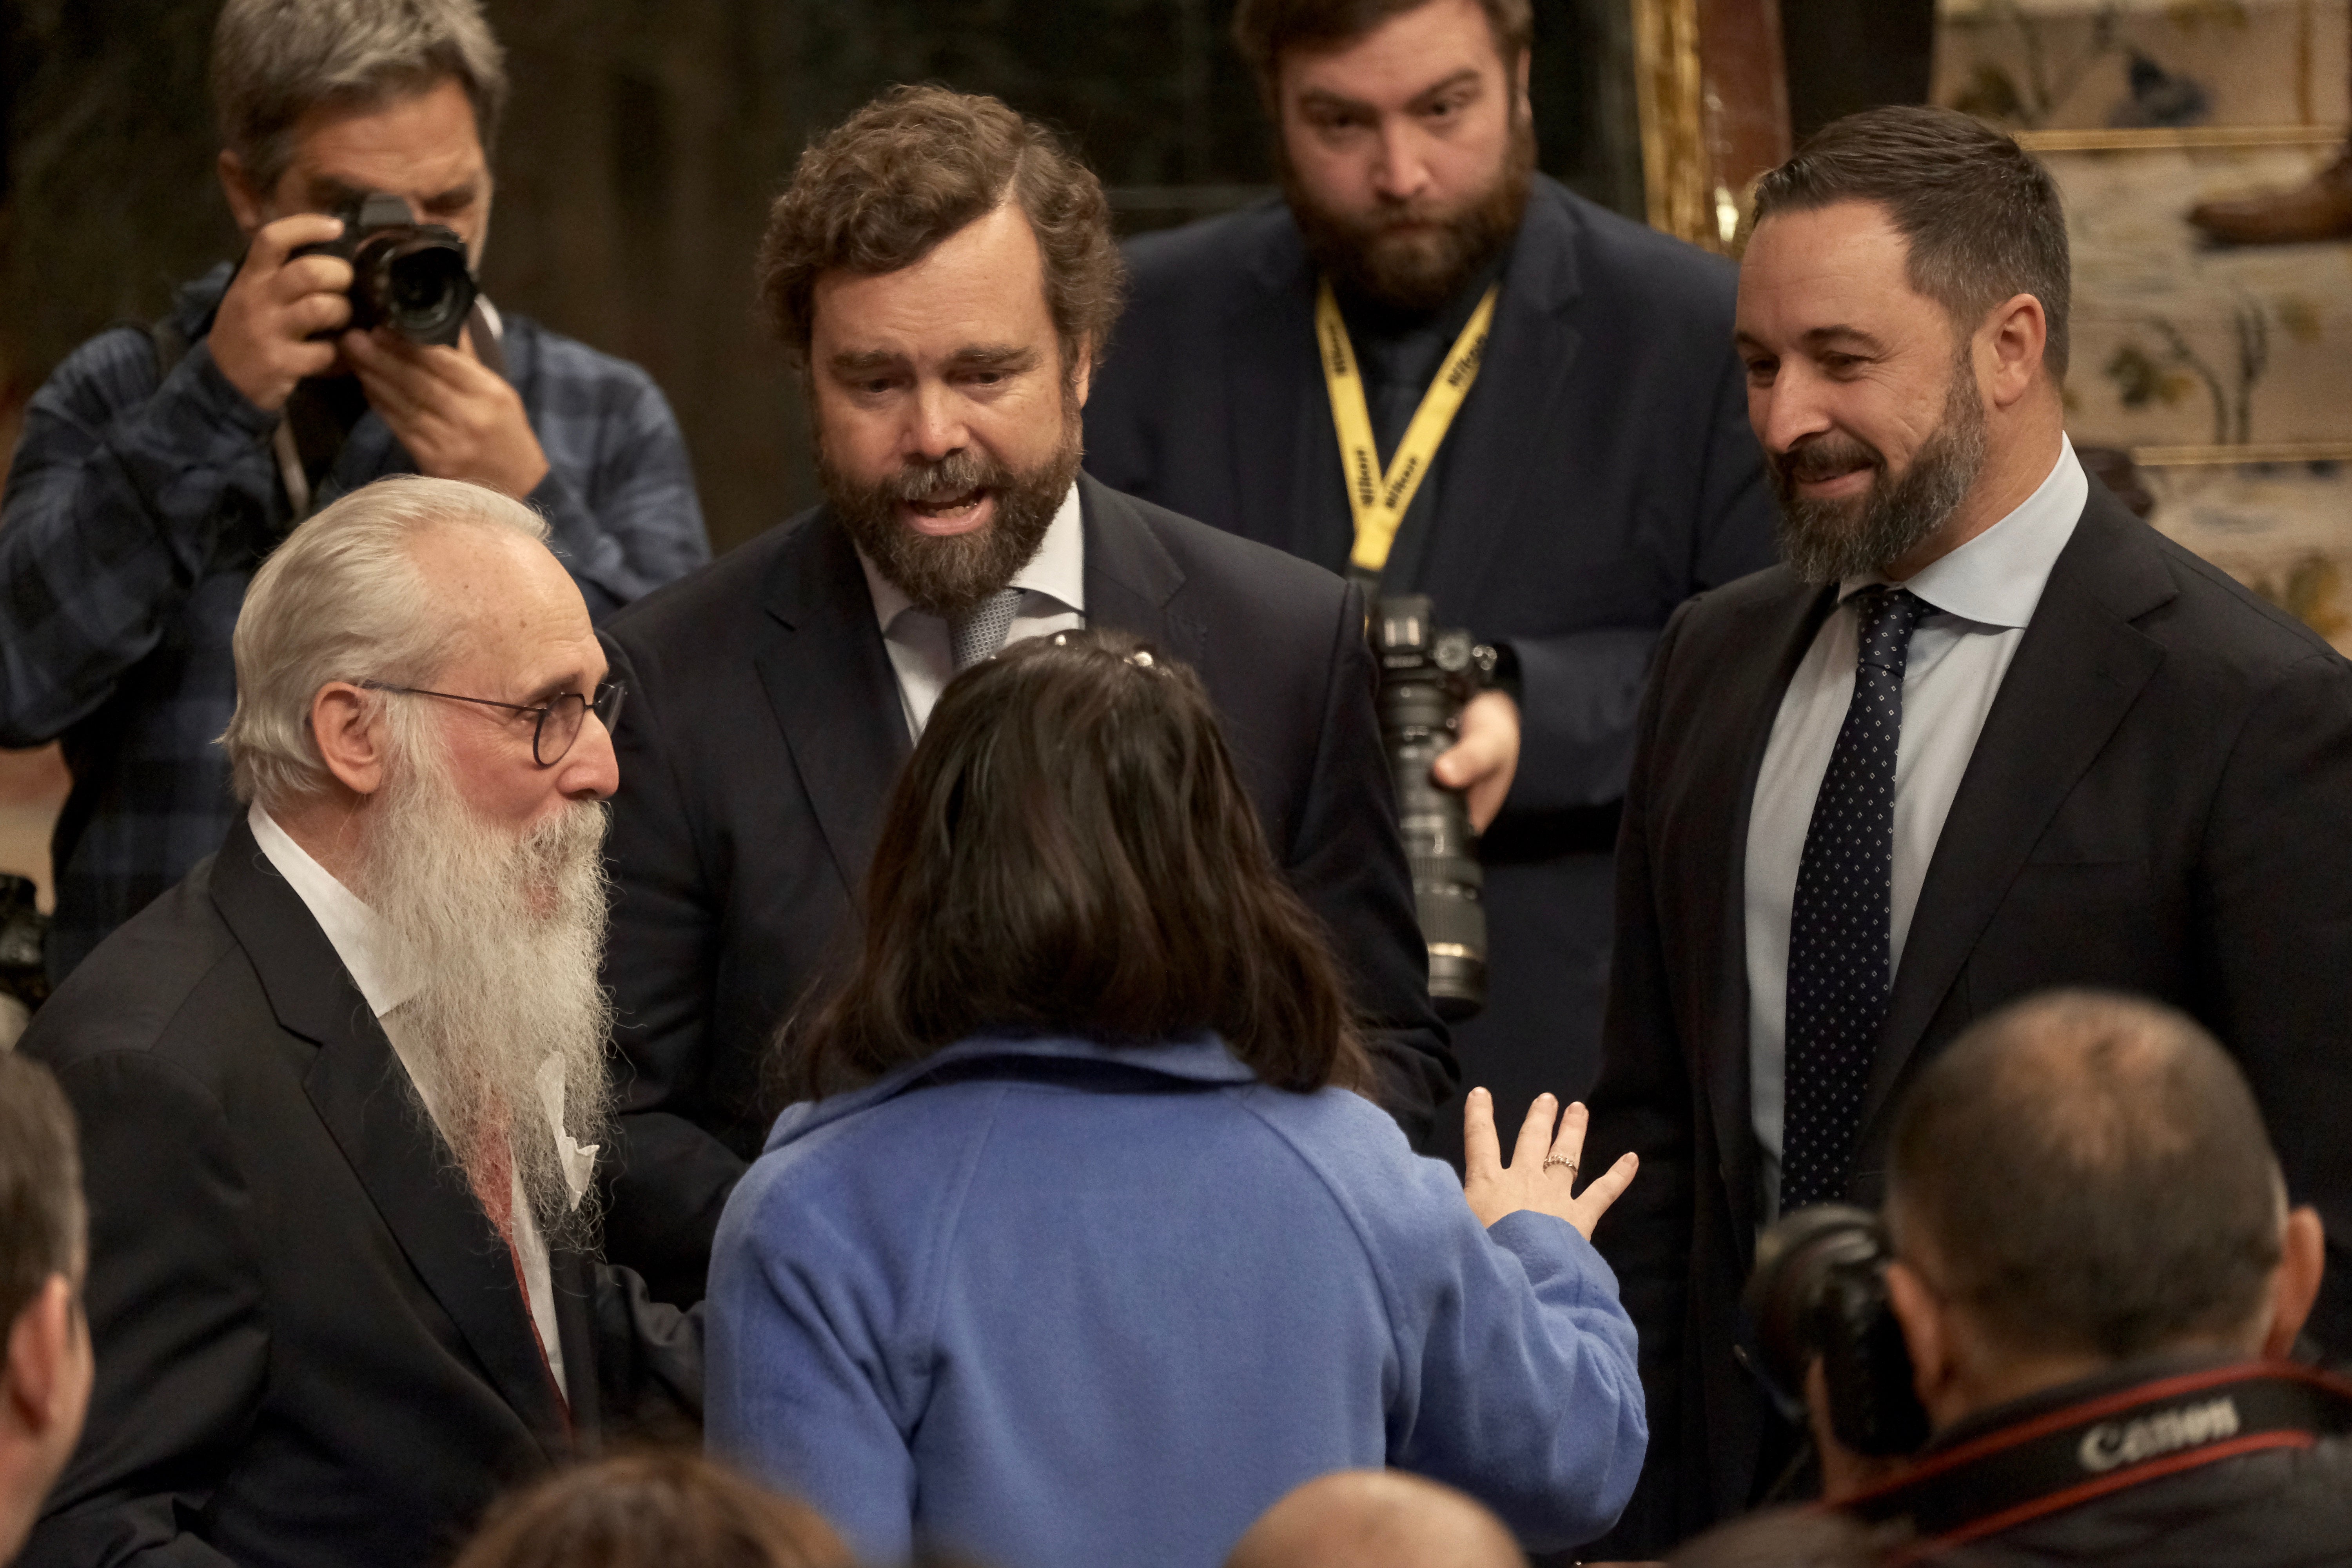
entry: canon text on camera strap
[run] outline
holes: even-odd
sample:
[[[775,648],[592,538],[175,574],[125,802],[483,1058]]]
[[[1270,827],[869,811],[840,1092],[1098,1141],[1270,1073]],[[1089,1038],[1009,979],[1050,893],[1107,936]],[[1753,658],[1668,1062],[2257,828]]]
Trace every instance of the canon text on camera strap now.
[[[2242,1364],[2171,1377],[2068,1406],[1934,1454],[1899,1479],[1836,1505],[1840,1510],[1872,1523],[1907,1522],[1915,1537],[1885,1560],[1892,1565],[1914,1563],[2136,1485],[2264,1449],[2313,1447],[2322,1437],[2352,1431],[2352,1384],[2294,1364],[2272,1363],[2252,1371]]]
[[[1359,569],[1376,574],[1383,568],[1400,525],[1455,416],[1476,378],[1490,331],[1500,284],[1490,286],[1448,353],[1420,404],[1385,471],[1381,465],[1361,378],[1342,314],[1328,279],[1318,289],[1317,323],[1322,363],[1356,531],[1350,563]]]

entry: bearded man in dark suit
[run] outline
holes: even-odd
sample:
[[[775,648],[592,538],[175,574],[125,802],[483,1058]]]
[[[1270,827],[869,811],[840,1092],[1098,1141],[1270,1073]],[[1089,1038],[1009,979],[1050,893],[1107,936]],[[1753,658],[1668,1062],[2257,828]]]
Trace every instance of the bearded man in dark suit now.
[[[1478,842],[1487,934],[1484,1012],[1454,1023],[1456,1052],[1507,1125],[1542,1091],[1580,1099],[1594,1081],[1610,940],[1611,858],[1641,689],[1659,632],[1684,598],[1771,563],[1771,510],[1728,345],[1735,270],[1728,262],[1607,211],[1538,174],[1528,83],[1534,15],[1527,0],[1243,0],[1234,27],[1273,120],[1281,197],[1129,244],[1135,293],[1087,409],[1087,469],[1106,483],[1357,579],[1370,595],[1428,595],[1441,624],[1465,627],[1502,655],[1495,686],[1472,699],[1433,777],[1462,792]],[[1408,483],[1399,510],[1364,505],[1359,474]],[[1336,383],[1325,372],[1335,348],[1356,368]],[[1363,409],[1362,441],[1347,436],[1351,406]],[[1459,1156],[1451,1118],[1439,1147]],[[1467,384],[1449,420],[1445,393]]]
[[[699,1421],[700,1318],[647,1300],[637,1278],[598,1261],[593,1167],[613,1104],[604,1056],[610,1015],[595,976],[605,909],[599,853],[615,768],[605,724],[617,702],[582,595],[547,546],[547,521],[516,500],[465,482],[409,477],[367,485],[305,521],[255,574],[234,637],[239,697],[223,743],[246,811],[215,856],[103,942],[37,1014],[20,1048],[52,1066],[79,1120],[90,1223],[85,1300],[98,1373],[85,1433],[19,1561],[27,1566],[424,1564],[447,1561],[502,1486],[595,1451],[609,1436],[691,1437]]]
[[[2352,1345],[2344,1239],[2352,1236],[2352,1149],[2337,1125],[2352,1089],[2352,887],[2335,851],[2352,816],[2352,667],[2311,631],[2140,522],[2081,468],[2063,429],[2070,275],[2064,216],[2050,176],[2010,140],[1953,111],[1876,110],[1833,123],[1761,183],[1740,281],[1738,330],[1752,420],[1780,497],[1788,563],[1695,599],[1668,627],[1645,700],[1619,855],[1618,941],[1592,1143],[1596,1161],[1637,1149],[1644,1174],[1601,1237],[1641,1332],[1654,1436],[1647,1476],[1615,1546],[1648,1550],[1749,1504],[1796,1447],[1736,1355],[1738,1300],[1759,1227],[1797,1206],[1880,1199],[1891,1107],[1906,1086],[1973,1019],[2033,990],[2072,984],[2147,993],[2195,1016],[2232,1051],[2269,1121],[2292,1202],[2317,1207],[2336,1260],[2310,1330],[2326,1345]]]
[[[610,859],[618,891],[606,971],[620,1009],[615,1039],[631,1072],[611,1231],[614,1257],[645,1268],[672,1300],[699,1297],[719,1211],[777,1110],[763,1078],[780,1026],[820,982],[865,876],[890,781],[948,680],[1011,641],[1083,626],[1118,626],[1197,669],[1213,700],[1276,857],[1330,931],[1369,1026],[1386,1104],[1410,1133],[1424,1137],[1455,1073],[1434,1012],[1373,703],[1361,599],[1331,574],[1125,496],[1078,474],[1081,408],[1120,293],[1121,269],[1100,184],[1045,131],[993,100],[908,88],[884,95],[812,147],[774,211],[761,259],[765,299],[806,378],[826,503],[614,619],[606,643],[632,693]]]

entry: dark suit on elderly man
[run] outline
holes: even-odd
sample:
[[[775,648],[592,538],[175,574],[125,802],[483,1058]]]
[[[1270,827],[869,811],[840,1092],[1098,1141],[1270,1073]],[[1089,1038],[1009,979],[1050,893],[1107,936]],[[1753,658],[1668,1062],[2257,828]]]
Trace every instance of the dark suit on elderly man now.
[[[96,1355],[97,1383],[82,1441],[18,1562],[32,1568],[98,1568],[113,1563],[255,1568],[417,1568],[448,1560],[501,1488],[596,1450],[607,1436],[690,1436],[699,1420],[700,1322],[646,1299],[635,1277],[558,1246],[548,1259],[566,1390],[551,1374],[510,1252],[441,1142],[379,1024],[318,922],[240,820],[216,855],[104,942],[38,1013],[21,1048],[54,1067],[78,1115],[91,1218],[87,1304]]]
[[[1507,1126],[1539,1091],[1581,1096],[1596,1073],[1611,924],[1611,853],[1643,681],[1660,630],[1686,596],[1771,562],[1773,516],[1732,345],[1733,266],[1618,216],[1538,175],[1500,274],[1501,294],[1479,374],[1394,542],[1381,592],[1431,595],[1439,621],[1511,646],[1518,661],[1523,749],[1508,802],[1481,844],[1491,954],[1486,1014],[1454,1027],[1466,1080],[1490,1088]],[[1129,244],[1133,295],[1087,406],[1087,469],[1108,484],[1338,571],[1350,555],[1351,523],[1315,335],[1316,274],[1287,207],[1276,201]],[[1487,282],[1480,277],[1442,318],[1396,411],[1405,418]],[[1370,372],[1381,353],[1350,313],[1349,331]],[[1445,1118],[1443,1147],[1459,1153],[1459,1122]]]
[[[2352,1146],[2341,1109],[2352,1101],[2352,882],[2336,850],[2352,818],[2352,666],[2311,631],[2142,523],[2095,479],[1997,690],[1933,847],[1874,1048],[1843,1195],[1864,1205],[1881,1201],[1892,1115],[1906,1087],[1970,1022],[2024,994],[2060,984],[2113,988],[2164,999],[2200,1018],[2237,1057],[2263,1110],[2294,1201],[2319,1206],[2331,1260],[2310,1333],[2338,1354],[2352,1347]],[[1640,1331],[1653,1436],[1644,1482],[1610,1548],[1642,1555],[1750,1504],[1769,1419],[1757,1381],[1738,1361],[1739,1293],[1751,1265],[1763,1199],[1752,1119],[1745,871],[1757,784],[1782,700],[1837,599],[1778,567],[1696,599],[1668,626],[1643,711],[1619,853],[1619,924],[1604,1064],[1588,1148],[1594,1166],[1632,1148],[1642,1173],[1598,1233]]]
[[[607,653],[631,693],[615,741],[623,772],[608,852],[617,890],[606,970],[619,1009],[615,1045],[625,1059],[623,1145],[610,1213],[609,1248],[672,1300],[699,1298],[719,1211],[780,1108],[770,1089],[777,1029],[840,958],[895,775],[912,742],[860,558],[840,523],[820,507],[632,606],[606,626]],[[1370,1026],[1386,1105],[1419,1138],[1456,1077],[1443,1026],[1431,1008],[1411,886],[1372,704],[1374,677],[1359,595],[1333,575],[1079,478],[1087,624],[1126,630],[1197,670],[1219,712],[1236,765],[1277,861],[1329,933]]]

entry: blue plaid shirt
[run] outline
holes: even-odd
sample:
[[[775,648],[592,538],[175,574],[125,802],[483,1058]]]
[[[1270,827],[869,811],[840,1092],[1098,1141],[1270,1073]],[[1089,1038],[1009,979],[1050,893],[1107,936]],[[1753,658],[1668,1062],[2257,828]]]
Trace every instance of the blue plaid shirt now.
[[[278,417],[256,407],[219,372],[203,340],[233,271],[226,264],[182,291],[170,320],[192,346],[163,376],[153,339],[140,328],[116,328],[87,342],[64,363],[31,401],[0,508],[0,746],[27,747],[59,739],[75,782],[52,843],[58,903],[47,956],[52,981],[59,981],[109,933],[217,848],[236,814],[226,756],[215,743],[235,706],[231,637],[247,581],[293,521],[270,442]],[[551,470],[528,500],[551,523],[551,542],[598,617],[708,560],[709,550],[685,445],[665,397],[642,370],[509,314],[499,344]],[[313,499],[318,506],[383,475],[415,472],[413,460],[372,411],[355,426]]]

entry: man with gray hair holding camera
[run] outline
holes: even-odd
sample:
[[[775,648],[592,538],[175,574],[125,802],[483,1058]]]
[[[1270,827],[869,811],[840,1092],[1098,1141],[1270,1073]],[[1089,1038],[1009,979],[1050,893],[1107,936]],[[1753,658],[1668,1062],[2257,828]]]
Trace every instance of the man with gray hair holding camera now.
[[[211,79],[224,141],[219,178],[247,246],[243,257],[189,285],[152,329],[114,328],[70,355],[30,403],[0,518],[0,746],[62,742],[74,784],[52,843],[58,903],[46,957],[50,982],[60,982],[104,937],[214,850],[237,814],[217,737],[235,700],[228,642],[244,590],[260,559],[308,513],[382,475],[406,472],[471,480],[526,501],[551,521],[550,543],[599,617],[709,557],[684,442],[664,397],[643,371],[489,306],[472,289],[491,208],[490,150],[507,88],[501,52],[472,0],[227,0],[215,32]]]
[[[37,1015],[20,1049],[53,1067],[84,1128],[92,1231],[86,1299],[100,1371],[87,1435],[27,1545],[27,1564],[400,1565],[445,1561],[500,1486],[588,1452],[614,1432],[690,1438],[699,1422],[700,1320],[647,1302],[637,1277],[602,1263],[593,1163],[610,1136],[609,1005],[596,979],[605,921],[603,805],[618,782],[608,727],[621,702],[576,585],[547,547],[544,519],[484,487],[406,476],[368,485],[305,521],[255,574],[234,635],[238,704],[223,741],[246,811],[213,858],[107,939]]]

